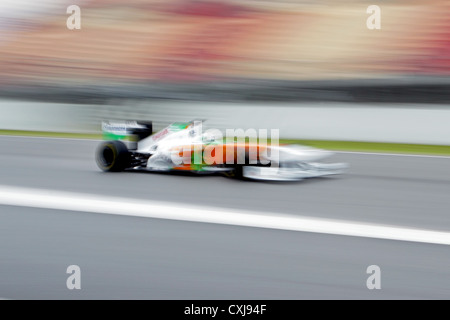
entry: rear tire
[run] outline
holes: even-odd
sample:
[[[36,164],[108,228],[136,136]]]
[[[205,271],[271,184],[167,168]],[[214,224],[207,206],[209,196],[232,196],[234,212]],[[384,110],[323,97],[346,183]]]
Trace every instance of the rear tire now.
[[[96,155],[96,161],[98,166],[102,171],[109,172],[119,172],[124,170],[130,166],[130,153],[126,145],[121,141],[116,140],[114,141],[108,141],[104,142],[97,148]]]
[[[243,172],[242,165],[237,165],[233,167],[232,170],[228,171],[223,173],[224,176],[228,178],[237,179],[239,180],[243,178]]]

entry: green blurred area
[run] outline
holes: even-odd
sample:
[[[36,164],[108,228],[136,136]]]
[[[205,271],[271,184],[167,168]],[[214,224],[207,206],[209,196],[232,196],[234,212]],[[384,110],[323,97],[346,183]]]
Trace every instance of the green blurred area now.
[[[280,139],[279,144],[299,144],[324,149],[336,151],[372,152],[379,153],[419,154],[422,155],[435,155],[450,156],[450,146],[444,145],[405,144],[401,143],[359,142],[361,141],[342,141],[320,140],[308,140],[286,139]],[[82,133],[72,133],[54,132],[34,131],[0,130],[0,135],[15,136],[44,137],[55,138],[78,139],[89,139],[102,140],[104,136],[100,133],[96,134]]]

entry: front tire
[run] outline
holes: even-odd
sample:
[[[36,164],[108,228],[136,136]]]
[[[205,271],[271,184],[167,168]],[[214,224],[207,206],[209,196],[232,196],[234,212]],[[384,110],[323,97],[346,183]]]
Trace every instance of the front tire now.
[[[97,148],[96,155],[96,161],[98,166],[102,171],[109,172],[119,172],[124,170],[130,166],[130,153],[126,145],[121,141],[116,140],[114,141],[108,141],[104,142]]]

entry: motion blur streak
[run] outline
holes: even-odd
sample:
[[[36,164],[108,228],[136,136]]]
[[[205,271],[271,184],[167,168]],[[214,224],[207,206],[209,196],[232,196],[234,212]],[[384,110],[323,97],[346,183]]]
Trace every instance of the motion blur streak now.
[[[220,1],[138,0],[128,1],[125,8],[122,1],[76,1],[82,8],[82,32],[70,32],[65,28],[66,6],[73,3],[66,0],[47,0],[43,6],[29,1],[17,0],[2,6],[8,13],[2,24],[9,36],[0,48],[0,80],[8,83],[56,86],[63,84],[68,86],[102,81],[106,83],[149,80],[168,81],[208,81],[229,77],[233,79],[353,79],[363,77],[384,77],[402,75],[446,75],[450,69],[448,36],[450,31],[449,2],[445,0],[419,1],[382,1],[382,29],[376,32],[366,28],[366,8],[370,3],[353,0],[340,1],[336,6],[334,1],[272,1],[224,0]],[[27,16],[21,7],[29,7]]]
[[[350,151],[335,151],[335,153],[346,154],[354,154],[358,155],[358,154],[362,155],[381,156],[405,157],[414,157],[429,158],[450,159],[450,156],[431,155],[421,154],[408,154],[394,153],[374,152],[360,152],[354,151],[356,152]]]
[[[29,207],[110,214],[198,222],[234,225],[297,231],[342,235],[416,242],[450,245],[450,233],[427,230],[413,229],[348,222],[274,214],[260,214],[244,211],[218,209],[210,207],[179,205],[154,201],[147,201],[123,198],[121,199],[103,196],[95,196],[77,193],[73,193],[6,186],[0,186],[0,204],[4,205],[25,206]]]

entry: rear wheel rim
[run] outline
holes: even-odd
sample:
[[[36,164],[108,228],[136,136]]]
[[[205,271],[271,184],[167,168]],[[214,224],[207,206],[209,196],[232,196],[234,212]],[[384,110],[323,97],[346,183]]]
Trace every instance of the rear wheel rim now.
[[[103,167],[108,168],[112,166],[114,162],[115,158],[115,154],[111,147],[109,146],[107,146],[102,150],[100,159]]]

